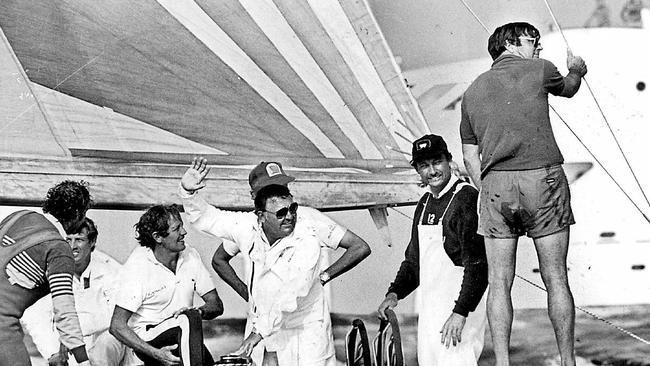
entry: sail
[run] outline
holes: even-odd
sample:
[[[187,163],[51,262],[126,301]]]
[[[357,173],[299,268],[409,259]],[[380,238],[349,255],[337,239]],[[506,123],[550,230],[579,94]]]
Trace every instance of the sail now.
[[[8,0],[0,2],[0,132],[0,173],[4,183],[0,190],[0,202],[7,204],[35,204],[41,200],[49,186],[64,178],[89,180],[99,207],[125,208],[146,206],[157,202],[173,200],[178,178],[193,155],[206,156],[215,167],[209,178],[218,181],[208,192],[209,200],[220,207],[237,208],[250,206],[247,184],[248,169],[261,161],[280,160],[297,179],[295,186],[301,201],[323,209],[348,208],[414,202],[419,194],[414,174],[393,174],[408,169],[410,142],[429,130],[366,1],[338,0],[222,0],[144,0],[135,2],[119,0],[92,2],[73,0],[47,1]]]

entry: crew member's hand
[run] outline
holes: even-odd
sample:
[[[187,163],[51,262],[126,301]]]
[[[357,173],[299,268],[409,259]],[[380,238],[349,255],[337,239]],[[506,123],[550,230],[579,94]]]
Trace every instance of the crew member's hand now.
[[[587,72],[587,67],[585,61],[579,56],[574,56],[571,50],[567,48],[567,66],[568,70],[573,72],[577,74],[582,78]]]
[[[387,293],[386,297],[379,306],[378,309],[379,318],[383,320],[388,320],[388,318],[384,311],[387,309],[392,309],[397,306],[398,303],[397,294],[396,294],[392,292],[388,294]]]
[[[197,158],[195,157],[189,167],[183,175],[181,179],[181,184],[182,188],[189,192],[193,192],[202,188],[205,187],[205,183],[203,182],[208,173],[210,169],[207,164],[207,159],[201,157]]]
[[[181,307],[181,308],[177,310],[172,314],[173,318],[176,318],[184,312],[190,309],[192,309],[192,307]]]
[[[161,364],[165,366],[175,366],[181,364],[181,359],[173,355],[171,351],[177,348],[179,345],[169,345],[171,346],[166,346],[159,349],[158,350],[155,355],[155,358],[160,361]]]
[[[250,357],[254,347],[262,340],[262,336],[256,332],[252,332],[242,343],[238,350],[233,353],[243,356]]]
[[[68,355],[63,355],[59,352],[58,352],[54,354],[48,359],[48,366],[68,366],[67,358],[66,356]]]
[[[59,351],[51,356],[48,360],[48,366],[67,366],[68,364],[68,349],[65,345],[61,344],[60,345]]]
[[[441,335],[441,344],[445,345],[448,349],[451,343],[454,346],[461,342],[461,335],[466,321],[466,317],[452,312],[440,331]]]

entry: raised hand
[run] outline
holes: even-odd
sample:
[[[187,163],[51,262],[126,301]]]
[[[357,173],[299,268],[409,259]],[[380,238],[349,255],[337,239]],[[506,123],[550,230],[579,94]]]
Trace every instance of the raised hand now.
[[[181,179],[181,184],[182,188],[189,192],[194,192],[205,187],[204,180],[208,173],[210,169],[207,164],[207,159],[200,157],[196,158],[196,156],[189,167],[183,175]]]
[[[585,61],[579,56],[574,56],[571,49],[567,49],[567,66],[568,70],[577,73],[582,78],[587,72],[587,67]]]

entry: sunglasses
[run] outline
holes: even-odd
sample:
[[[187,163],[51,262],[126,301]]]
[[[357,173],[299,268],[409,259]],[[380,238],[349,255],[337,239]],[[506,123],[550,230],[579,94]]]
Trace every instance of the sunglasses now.
[[[278,220],[282,220],[287,216],[289,212],[293,215],[295,215],[299,206],[298,203],[294,202],[295,203],[291,203],[288,207],[284,207],[274,212],[263,210],[265,212],[276,214],[275,215]]]

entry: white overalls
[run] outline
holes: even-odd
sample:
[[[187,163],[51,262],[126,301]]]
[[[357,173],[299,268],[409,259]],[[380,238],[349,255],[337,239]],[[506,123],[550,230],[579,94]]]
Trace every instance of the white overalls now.
[[[422,219],[428,203],[428,198],[418,222],[419,258],[419,292],[418,349],[418,365],[437,366],[476,366],[482,350],[486,323],[486,317],[485,296],[474,311],[469,313],[461,337],[461,342],[454,347],[451,343],[448,349],[441,342],[441,330],[450,315],[460,291],[464,271],[464,267],[455,266],[443,247],[444,240],[442,226],[443,219],[457,192],[466,184],[461,182],[457,186],[437,225],[422,225]]]

